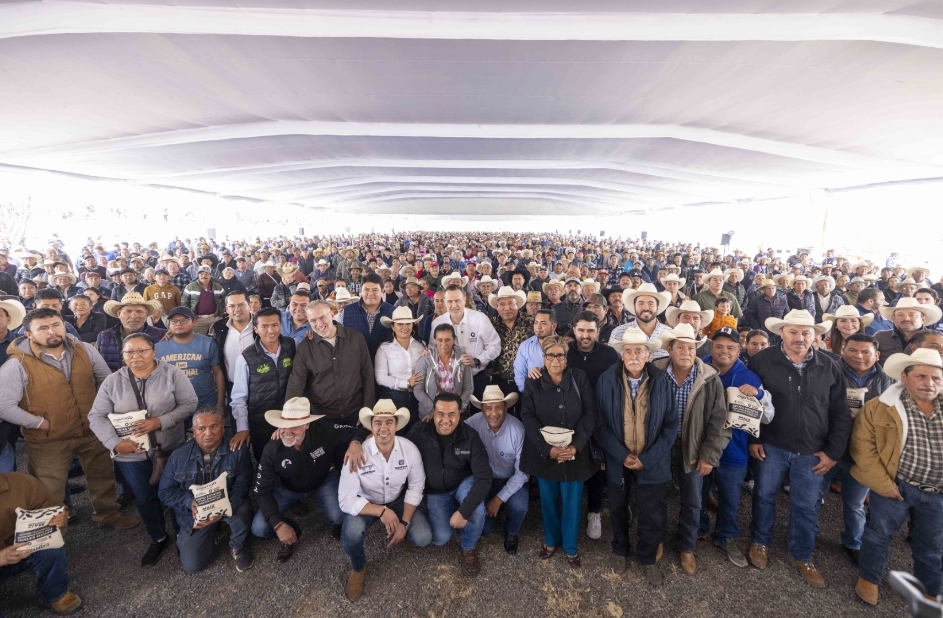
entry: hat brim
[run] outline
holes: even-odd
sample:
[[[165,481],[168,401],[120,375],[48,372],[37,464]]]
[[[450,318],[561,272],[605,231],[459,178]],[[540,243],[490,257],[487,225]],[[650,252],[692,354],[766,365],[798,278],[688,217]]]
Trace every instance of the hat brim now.
[[[690,312],[674,306],[670,306],[665,311],[665,318],[667,325],[673,328],[677,326],[680,313]],[[712,310],[703,310],[698,312],[701,316],[703,325],[709,325],[713,320],[715,312]]]
[[[274,427],[279,428],[289,428],[296,427],[318,420],[326,415],[310,415],[306,417],[298,419],[283,419],[281,416],[283,410],[269,410],[264,415],[267,422]]]
[[[365,407],[359,411],[359,418],[361,425],[368,429],[372,428],[372,419],[376,416],[394,416],[397,420],[397,431],[401,430],[409,421],[410,417],[410,413],[408,409],[402,407],[398,409],[392,414],[375,414],[371,408]]]
[[[488,301],[489,305],[496,310],[498,307],[498,301],[504,298],[511,298],[511,296],[504,296],[490,295]],[[526,303],[526,295],[523,291],[517,290],[519,291],[515,291],[514,296],[518,301],[519,305],[519,309],[523,307]]]
[[[666,350],[669,350],[669,342],[679,340],[692,343],[696,346],[699,347],[705,343],[708,339],[705,335],[698,339],[691,339],[687,337],[678,337],[671,331],[664,331],[659,336],[659,348]]]
[[[104,313],[114,318],[118,318],[118,313],[122,307],[129,306],[144,306],[150,308],[150,318],[160,314],[163,310],[162,305],[157,301],[132,302],[124,303],[120,301],[110,300],[105,302],[103,309]]]
[[[916,310],[921,312],[924,316],[926,325],[936,324],[943,316],[943,311],[937,305],[920,305],[913,307],[905,307],[905,308],[894,306],[880,307],[880,311],[883,317],[889,320],[893,321],[893,315],[895,310],[900,309]]]
[[[350,302],[359,300],[359,295],[352,295],[348,298],[339,300],[335,298],[336,299],[327,299],[326,302],[332,305],[336,305],[342,302]]]
[[[14,331],[20,327],[25,319],[26,311],[21,302],[12,299],[8,300],[0,301],[0,307],[6,311],[10,320],[7,326],[7,331]]]
[[[548,289],[552,286],[559,286],[562,292],[564,288],[564,284],[560,280],[556,279],[545,283],[542,286],[542,290],[545,295],[549,296]]]
[[[493,403],[504,402],[507,406],[509,408],[515,405],[519,399],[519,395],[516,393],[510,393],[503,398],[503,399],[487,400],[482,401],[477,399],[473,394],[470,398],[470,401],[474,407],[480,409],[484,403]]]
[[[943,363],[931,363],[919,360],[908,354],[900,353],[894,353],[886,361],[883,369],[888,376],[895,380],[900,380],[905,369],[909,367],[922,365],[936,367],[943,369]]]
[[[397,323],[406,324],[414,324],[420,321],[423,318],[402,318],[394,319],[383,316],[380,317],[380,321],[383,326],[389,327],[393,324]]]
[[[610,339],[608,343],[613,349],[621,355],[623,349],[625,345],[643,345],[648,349],[651,354],[661,349],[662,345],[660,341],[631,342],[627,342],[620,340]]]
[[[865,328],[873,322],[874,318],[874,314],[862,315],[855,315],[839,316],[832,314],[826,313],[822,315],[824,321],[828,321],[836,324],[838,319],[852,319],[857,318],[861,323],[863,328]]]
[[[628,289],[623,292],[622,302],[624,307],[630,314],[634,315],[634,301],[639,296],[648,296],[656,298],[657,304],[656,315],[659,315],[666,311],[670,304],[671,296],[670,292],[658,292],[654,293],[647,291],[640,292],[637,290],[630,290]]]
[[[833,323],[828,321],[812,325],[803,323],[789,322],[783,319],[770,317],[766,319],[765,324],[767,330],[773,334],[780,335],[782,330],[785,326],[790,326],[811,327],[817,335],[823,334],[831,329]]]

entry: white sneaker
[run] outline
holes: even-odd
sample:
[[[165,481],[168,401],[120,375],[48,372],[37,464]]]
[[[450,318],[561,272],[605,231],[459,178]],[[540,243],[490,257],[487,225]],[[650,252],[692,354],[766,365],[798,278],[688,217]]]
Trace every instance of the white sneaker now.
[[[592,539],[597,541],[601,536],[601,517],[599,513],[591,513],[588,514],[587,536]]]

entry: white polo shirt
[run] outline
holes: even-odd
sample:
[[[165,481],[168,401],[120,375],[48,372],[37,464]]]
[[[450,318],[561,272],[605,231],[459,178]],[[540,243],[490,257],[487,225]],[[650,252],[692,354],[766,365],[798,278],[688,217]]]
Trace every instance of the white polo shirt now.
[[[411,505],[418,506],[422,500],[425,482],[425,475],[420,452],[412,442],[399,436],[395,437],[393,449],[388,460],[380,452],[375,443],[375,438],[371,436],[363,444],[363,452],[366,462],[357,472],[350,472],[349,466],[344,465],[341,470],[338,493],[340,509],[349,515],[358,515],[367,504],[386,505],[399,497],[408,481],[404,502]]]
[[[436,327],[441,324],[449,324],[455,329],[457,337],[456,342],[462,350],[480,361],[480,367],[472,367],[472,373],[476,374],[484,370],[489,363],[501,354],[501,343],[500,338],[486,314],[465,307],[462,321],[457,325],[452,323],[450,313],[446,313],[432,321],[430,332],[434,332]]]

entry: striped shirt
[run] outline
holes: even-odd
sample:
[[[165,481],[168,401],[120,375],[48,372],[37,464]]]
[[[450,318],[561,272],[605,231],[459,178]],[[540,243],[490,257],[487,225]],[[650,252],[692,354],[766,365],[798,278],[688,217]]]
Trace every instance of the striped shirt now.
[[[669,362],[667,372],[671,378],[670,383],[673,396],[676,403],[679,415],[679,420],[678,437],[682,435],[683,417],[698,371],[697,364],[693,365],[690,372],[683,382],[679,385],[675,377],[673,369],[673,364]]]

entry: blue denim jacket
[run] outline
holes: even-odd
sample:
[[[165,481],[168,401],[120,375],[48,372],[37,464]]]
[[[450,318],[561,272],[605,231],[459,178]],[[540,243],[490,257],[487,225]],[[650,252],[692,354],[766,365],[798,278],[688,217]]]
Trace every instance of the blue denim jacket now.
[[[230,450],[228,439],[224,438],[215,452],[209,469],[203,470],[203,453],[195,440],[190,440],[175,450],[171,455],[167,462],[161,478],[158,495],[161,503],[173,510],[183,531],[191,532],[194,524],[191,508],[194,498],[190,489],[191,485],[201,485],[216,479],[223,471],[227,472],[227,489],[233,513],[237,511],[242,502],[246,500],[253,473],[250,454],[245,446],[235,451]]]

